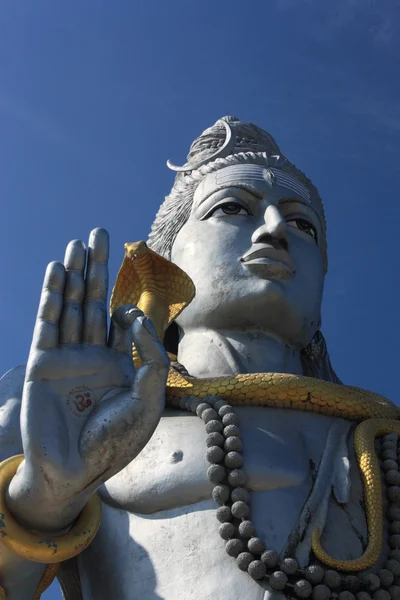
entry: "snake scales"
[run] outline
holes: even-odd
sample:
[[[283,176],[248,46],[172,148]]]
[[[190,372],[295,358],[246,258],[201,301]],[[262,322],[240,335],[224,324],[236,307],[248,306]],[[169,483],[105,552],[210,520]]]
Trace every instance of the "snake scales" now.
[[[313,532],[312,548],[316,557],[328,566],[344,571],[362,571],[376,563],[381,553],[383,541],[383,518],[382,493],[379,463],[375,453],[374,441],[377,436],[393,432],[400,435],[400,410],[388,400],[376,394],[355,387],[343,386],[307,377],[276,373],[241,374],[229,377],[197,379],[185,377],[171,369],[167,384],[167,404],[171,405],[172,398],[190,395],[203,398],[209,395],[218,395],[227,400],[233,405],[260,406],[301,410],[350,419],[359,422],[354,434],[355,450],[363,481],[368,530],[368,545],[363,554],[354,560],[339,560],[328,555],[322,547],[318,529]],[[154,252],[143,242],[125,244],[125,254],[111,298],[110,308],[112,312],[121,305],[135,304],[152,320],[161,340],[167,327],[193,299],[195,291],[193,282],[180,268]],[[141,363],[133,347],[133,358],[136,365]]]

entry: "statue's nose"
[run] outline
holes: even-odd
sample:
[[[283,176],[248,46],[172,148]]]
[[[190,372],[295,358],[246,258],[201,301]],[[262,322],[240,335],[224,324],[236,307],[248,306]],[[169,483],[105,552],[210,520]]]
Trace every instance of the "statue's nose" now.
[[[264,222],[253,234],[251,239],[253,243],[260,243],[266,240],[264,238],[271,238],[276,241],[279,241],[282,246],[288,249],[287,225],[278,208],[273,204],[269,204],[264,213]]]

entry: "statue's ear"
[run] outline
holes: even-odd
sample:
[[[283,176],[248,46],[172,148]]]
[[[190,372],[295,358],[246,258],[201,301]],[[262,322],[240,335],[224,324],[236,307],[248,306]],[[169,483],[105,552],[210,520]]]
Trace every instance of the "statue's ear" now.
[[[175,322],[172,322],[167,329],[164,336],[163,344],[168,353],[176,356],[178,352],[179,335],[179,331],[178,326]]]

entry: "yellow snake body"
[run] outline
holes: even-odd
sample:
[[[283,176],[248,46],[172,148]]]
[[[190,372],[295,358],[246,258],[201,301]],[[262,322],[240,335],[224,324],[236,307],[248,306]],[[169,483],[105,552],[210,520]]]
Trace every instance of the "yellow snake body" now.
[[[218,395],[229,401],[232,405],[261,406],[267,406],[275,408],[286,408],[318,413],[358,421],[371,418],[399,419],[399,409],[388,400],[376,394],[356,388],[339,385],[308,377],[282,373],[270,373],[240,374],[230,377],[195,379],[184,377],[175,371],[171,371],[168,379],[167,398],[180,397],[187,395],[191,395],[201,398],[211,395]]]
[[[312,538],[312,548],[314,553],[320,561],[329,566],[344,571],[363,571],[374,565],[379,559],[382,551],[383,539],[383,498],[379,462],[375,452],[374,441],[377,436],[393,433],[400,435],[400,421],[373,418],[362,422],[356,427],[354,435],[354,443],[357,459],[361,473],[364,486],[364,494],[368,528],[368,544],[364,553],[358,558],[351,560],[342,560],[331,557],[322,547],[320,541],[320,533],[318,529],[314,530]]]
[[[375,437],[393,432],[400,435],[400,411],[393,403],[379,395],[354,387],[339,385],[307,377],[280,373],[239,374],[231,377],[197,379],[186,377],[171,369],[167,384],[167,405],[174,406],[171,400],[188,395],[203,398],[209,395],[217,395],[237,406],[264,406],[300,410],[353,420],[360,423],[355,429],[354,442],[357,459],[363,479],[368,531],[368,545],[363,555],[353,560],[334,559],[321,547],[319,530],[313,531],[312,548],[316,557],[330,567],[345,571],[362,571],[376,563],[382,551],[383,525],[382,491],[379,463],[375,453],[374,443]],[[183,271],[148,248],[143,241],[133,244],[125,244],[125,256],[112,294],[110,308],[112,313],[118,307],[128,303],[136,305],[152,320],[161,339],[167,327],[193,299],[195,292],[193,283]],[[134,350],[133,357],[136,366],[140,362]]]

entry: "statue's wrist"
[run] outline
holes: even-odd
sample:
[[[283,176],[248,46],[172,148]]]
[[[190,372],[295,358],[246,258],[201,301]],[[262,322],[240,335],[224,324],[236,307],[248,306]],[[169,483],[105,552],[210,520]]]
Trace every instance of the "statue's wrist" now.
[[[36,520],[31,518],[32,511],[27,510],[26,496],[22,496],[22,505],[23,509],[19,521],[15,518],[6,501],[6,492],[19,466],[23,463],[24,455],[17,455],[0,462],[0,511],[1,515],[0,526],[2,536],[1,545],[15,554],[27,560],[45,563],[58,563],[69,559],[78,554],[91,543],[99,527],[101,518],[101,502],[97,494],[93,495],[78,516],[66,531],[60,531],[61,516],[66,512],[63,506],[63,512],[57,511],[53,514],[47,507],[49,518]],[[14,500],[11,493],[9,497],[10,504],[18,510],[22,508],[18,501]],[[29,514],[28,528],[20,522],[27,518]],[[49,527],[54,517],[57,527],[53,524]],[[34,499],[28,496],[31,503]],[[17,476],[16,484],[20,484]]]
[[[29,529],[45,532],[51,532],[55,534],[65,532],[76,519],[87,502],[87,498],[83,499],[77,497],[63,501],[58,498],[53,498],[50,490],[41,482],[32,480],[24,476],[23,466],[20,471],[14,476],[9,485],[5,495],[5,500],[8,507],[13,516],[20,524]]]

